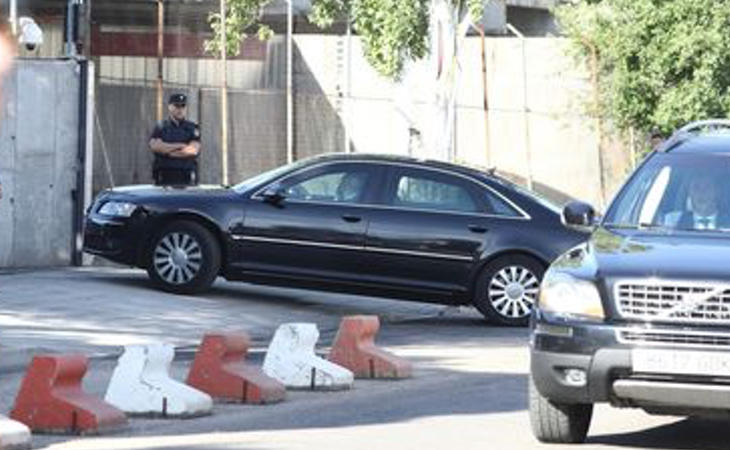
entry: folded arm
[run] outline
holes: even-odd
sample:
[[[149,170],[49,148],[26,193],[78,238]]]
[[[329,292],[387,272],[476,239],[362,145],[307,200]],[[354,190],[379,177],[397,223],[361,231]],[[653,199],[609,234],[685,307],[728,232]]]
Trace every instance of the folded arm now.
[[[155,153],[171,156],[175,152],[179,151],[188,145],[184,143],[167,143],[158,138],[152,138],[149,142],[149,146],[151,151]]]
[[[182,144],[182,147],[169,153],[168,156],[175,158],[192,158],[198,156],[200,149],[200,142],[196,141],[192,141],[187,144]]]

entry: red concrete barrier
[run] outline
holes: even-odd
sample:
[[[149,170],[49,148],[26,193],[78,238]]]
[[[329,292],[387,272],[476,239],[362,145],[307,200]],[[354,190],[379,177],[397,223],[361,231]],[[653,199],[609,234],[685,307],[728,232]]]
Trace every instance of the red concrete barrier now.
[[[11,413],[11,418],[29,426],[33,432],[55,433],[96,434],[108,429],[121,427],[127,423],[125,414],[97,397],[87,394],[82,390],[81,381],[87,370],[89,360],[83,355],[42,355],[34,357],[27,371]]]
[[[282,401],[286,394],[285,386],[278,381],[264,374],[260,368],[251,366],[244,362],[250,346],[250,337],[245,333],[228,333],[224,334],[212,333],[205,335],[188,375],[187,384],[210,395],[215,399],[230,402],[261,404]]]
[[[378,316],[349,316],[343,318],[328,359],[332,362],[352,371],[357,378],[406,378],[411,376],[412,368],[411,363],[377,347],[373,341],[380,327]]]

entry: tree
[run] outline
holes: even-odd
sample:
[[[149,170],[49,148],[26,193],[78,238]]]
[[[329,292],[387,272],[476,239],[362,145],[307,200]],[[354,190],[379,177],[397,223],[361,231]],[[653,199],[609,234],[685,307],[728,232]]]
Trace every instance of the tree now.
[[[273,32],[267,25],[260,23],[261,11],[272,0],[226,0],[226,18],[225,22],[226,40],[226,53],[230,56],[237,56],[240,52],[240,45],[248,36],[247,31],[256,26],[258,37],[262,40],[266,40],[272,36]],[[205,42],[205,51],[216,56],[220,54],[221,48],[222,19],[220,13],[211,13],[208,19],[210,25],[214,33],[214,38]]]
[[[632,128],[646,132],[655,127],[667,133],[690,121],[714,117],[727,117],[730,109],[730,0],[628,0],[594,1],[580,0],[573,4],[559,7],[557,13],[560,24],[583,58],[595,57],[598,74],[600,112],[611,118],[622,129]]]
[[[485,0],[312,0],[311,21],[321,28],[327,28],[338,20],[349,20],[355,33],[362,39],[365,58],[379,74],[395,81],[400,80],[408,63],[425,58],[429,53],[429,39],[439,39],[444,50],[444,65],[435,69],[437,82],[434,91],[434,114],[442,117],[434,119],[441,129],[434,131],[432,127],[423,126],[421,131],[434,136],[426,142],[432,148],[432,154],[444,156],[450,154],[453,130],[450,124],[453,116],[458,55],[461,42],[474,17],[477,21],[482,17]],[[271,0],[228,0],[229,17],[226,25],[229,53],[235,56],[242,40],[246,37],[245,30],[259,24],[261,8]],[[210,52],[218,51],[221,27],[220,15],[214,13],[210,19],[216,38],[207,42],[206,47]],[[437,22],[441,31],[439,37],[430,32]],[[271,33],[267,27],[259,27],[259,36]]]

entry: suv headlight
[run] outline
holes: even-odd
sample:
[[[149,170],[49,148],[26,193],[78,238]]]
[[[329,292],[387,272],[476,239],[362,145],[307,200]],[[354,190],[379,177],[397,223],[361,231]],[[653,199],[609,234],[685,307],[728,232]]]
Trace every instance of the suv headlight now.
[[[548,271],[542,282],[538,302],[539,306],[543,311],[570,318],[579,319],[602,320],[605,316],[599,292],[594,283],[576,278],[566,273]]]
[[[110,201],[103,204],[98,213],[102,215],[117,217],[129,217],[133,214],[137,207],[134,203],[122,202]]]

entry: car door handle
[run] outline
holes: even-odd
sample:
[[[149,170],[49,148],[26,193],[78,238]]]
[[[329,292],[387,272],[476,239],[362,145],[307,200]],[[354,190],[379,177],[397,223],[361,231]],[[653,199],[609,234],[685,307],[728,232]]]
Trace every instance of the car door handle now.
[[[362,221],[362,217],[358,216],[350,215],[346,214],[342,216],[342,218],[343,220],[349,223],[357,223]]]
[[[478,233],[482,234],[487,232],[488,228],[484,226],[472,224],[468,225],[469,230],[475,233]]]

